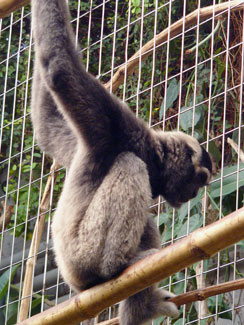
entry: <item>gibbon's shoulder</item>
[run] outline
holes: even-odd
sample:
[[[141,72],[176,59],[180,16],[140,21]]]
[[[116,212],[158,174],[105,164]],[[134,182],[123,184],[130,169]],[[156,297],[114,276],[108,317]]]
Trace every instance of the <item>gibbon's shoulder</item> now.
[[[139,175],[142,177],[143,175],[148,177],[148,175],[147,166],[145,162],[135,154],[132,152],[127,151],[120,153],[115,160],[114,165],[113,163],[112,169],[117,171],[117,174],[121,173],[125,176],[132,176]]]

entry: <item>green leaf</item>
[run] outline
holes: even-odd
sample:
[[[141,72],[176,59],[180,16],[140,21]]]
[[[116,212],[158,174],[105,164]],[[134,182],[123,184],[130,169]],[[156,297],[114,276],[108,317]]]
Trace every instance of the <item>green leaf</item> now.
[[[178,209],[178,215],[180,220],[182,221],[188,213],[188,202],[184,204]],[[197,196],[195,198],[191,199],[190,204],[190,210],[200,202],[201,204],[201,200],[203,195],[203,189],[200,189]]]
[[[221,153],[219,149],[215,143],[216,142],[212,141],[209,144],[209,151],[213,158],[216,163],[217,165],[221,159]]]
[[[166,213],[161,213],[159,216],[159,226],[163,225],[161,224],[166,224],[169,219],[169,215]]]
[[[200,214],[196,214],[191,217],[190,216],[189,223],[189,233],[191,233],[195,230],[201,227],[203,224],[202,216]],[[187,235],[188,221],[186,220],[180,229],[178,233],[178,237],[181,237]]]
[[[224,296],[225,295],[221,294],[219,295],[218,296],[218,311],[220,312],[224,312],[226,309],[227,311],[230,307],[230,306],[226,300],[225,302]],[[207,300],[208,307],[211,313],[213,313],[216,309],[216,297],[209,297]],[[232,315],[231,312],[225,312],[226,313],[221,313],[221,318],[226,319],[232,319]]]
[[[7,324],[10,325],[15,324],[17,320],[18,308],[18,301],[14,303],[9,303],[8,307]]]
[[[42,300],[42,297],[41,297],[34,299],[32,302],[31,309],[33,309],[41,304]]]
[[[153,324],[156,325],[161,325],[166,317],[167,316],[162,316],[160,317],[155,320],[154,320]]]
[[[10,278],[10,282],[11,282],[16,272],[20,265],[20,264],[13,266],[11,270],[10,268],[3,273],[0,278],[0,301],[6,293],[8,289],[9,281]],[[12,271],[10,277],[10,270]]]
[[[160,108],[159,116],[160,120],[162,119],[164,111],[164,105],[165,107],[165,112],[173,105],[174,101],[178,98],[179,94],[179,84],[176,79],[177,78],[175,78],[171,80],[167,89],[166,96],[163,101]],[[166,99],[166,104],[165,102]]]
[[[223,171],[223,175],[227,177],[223,177],[222,191],[222,195],[224,196],[236,191],[237,189],[237,178],[239,179],[238,186],[239,187],[244,186],[244,170],[241,170],[237,175],[237,165],[236,165],[229,167],[225,167]],[[221,173],[218,173],[216,177],[215,178],[216,181],[211,185],[210,190],[210,194],[212,198],[215,198],[220,197],[221,181],[219,178],[221,177]],[[240,167],[238,168],[243,169],[244,167],[244,163],[240,163]]]
[[[195,127],[200,120],[202,116],[202,112],[203,112],[201,105],[200,105],[196,107],[195,106],[195,111],[192,109],[189,110],[187,107],[182,107],[181,110],[180,121],[180,125],[184,131],[186,131],[191,128],[192,128],[193,122],[193,115],[194,117],[194,125]]]
[[[234,180],[233,182],[225,184],[223,184],[222,192],[222,196],[225,196],[236,191],[237,189],[237,180]],[[211,193],[213,198],[219,197],[220,195],[220,186],[218,189],[212,192]],[[239,179],[238,187],[244,186],[244,179],[240,180]],[[219,183],[220,185],[220,182]]]
[[[185,278],[182,272],[177,272],[173,277],[173,281],[177,283],[173,283],[173,292],[177,295],[181,294],[182,293],[183,293],[185,285],[185,281],[184,280]]]
[[[163,232],[162,239],[162,243],[166,242],[172,238],[172,227],[168,228]]]
[[[133,0],[132,2],[135,7],[139,7],[140,5],[141,0]]]

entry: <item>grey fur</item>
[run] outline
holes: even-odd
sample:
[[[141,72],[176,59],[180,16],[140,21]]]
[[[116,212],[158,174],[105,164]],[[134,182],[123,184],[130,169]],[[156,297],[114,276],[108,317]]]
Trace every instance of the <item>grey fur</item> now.
[[[84,70],[79,54],[75,48],[74,37],[69,24],[69,14],[65,0],[32,0],[32,10],[36,57],[32,99],[32,119],[36,137],[40,147],[68,169],[68,175],[52,223],[52,232],[57,263],[64,279],[76,292],[83,290],[115,276],[128,266],[158,250],[160,246],[160,235],[152,219],[148,216],[147,209],[153,197],[162,194],[171,205],[177,206],[195,196],[199,188],[210,180],[212,168],[210,158],[195,139],[182,133],[154,131],[147,128],[143,121],[137,119],[123,103],[107,92],[101,84]],[[121,325],[143,324],[160,315],[178,316],[178,311],[176,305],[167,301],[172,294],[153,286],[121,302],[119,312]]]

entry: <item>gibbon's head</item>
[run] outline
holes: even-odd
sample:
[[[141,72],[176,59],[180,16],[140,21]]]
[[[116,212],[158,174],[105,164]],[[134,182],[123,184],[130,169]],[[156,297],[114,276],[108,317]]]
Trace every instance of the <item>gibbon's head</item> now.
[[[160,169],[160,182],[158,192],[174,207],[179,207],[181,204],[186,202],[196,196],[200,187],[208,184],[211,178],[212,172],[212,163],[209,154],[200,145],[198,141],[194,138],[181,132],[162,132],[157,132],[157,137],[160,143],[160,149],[158,153],[159,158],[161,155]]]

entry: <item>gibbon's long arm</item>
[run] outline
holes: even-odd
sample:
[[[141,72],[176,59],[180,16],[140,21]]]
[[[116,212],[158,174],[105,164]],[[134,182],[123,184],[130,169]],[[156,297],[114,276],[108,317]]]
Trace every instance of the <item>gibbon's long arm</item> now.
[[[124,134],[124,142],[127,142],[127,137],[124,130],[129,133],[133,132],[140,125],[133,115],[119,100],[109,93],[96,79],[86,72],[81,63],[81,58],[75,47],[74,36],[69,21],[69,12],[65,0],[51,0],[47,1],[39,0],[32,0],[32,9],[36,56],[40,69],[42,79],[46,84],[59,108],[67,119],[74,130],[79,132],[90,148],[94,151],[102,150],[105,155],[106,151],[114,151],[119,148],[118,142],[121,142],[121,134]]]
[[[31,115],[35,133],[35,137],[40,147],[61,165],[69,169],[75,153],[77,149],[77,139],[76,135],[61,113],[58,109],[52,95],[43,81],[40,74],[40,66],[37,61],[35,62],[32,89]]]

